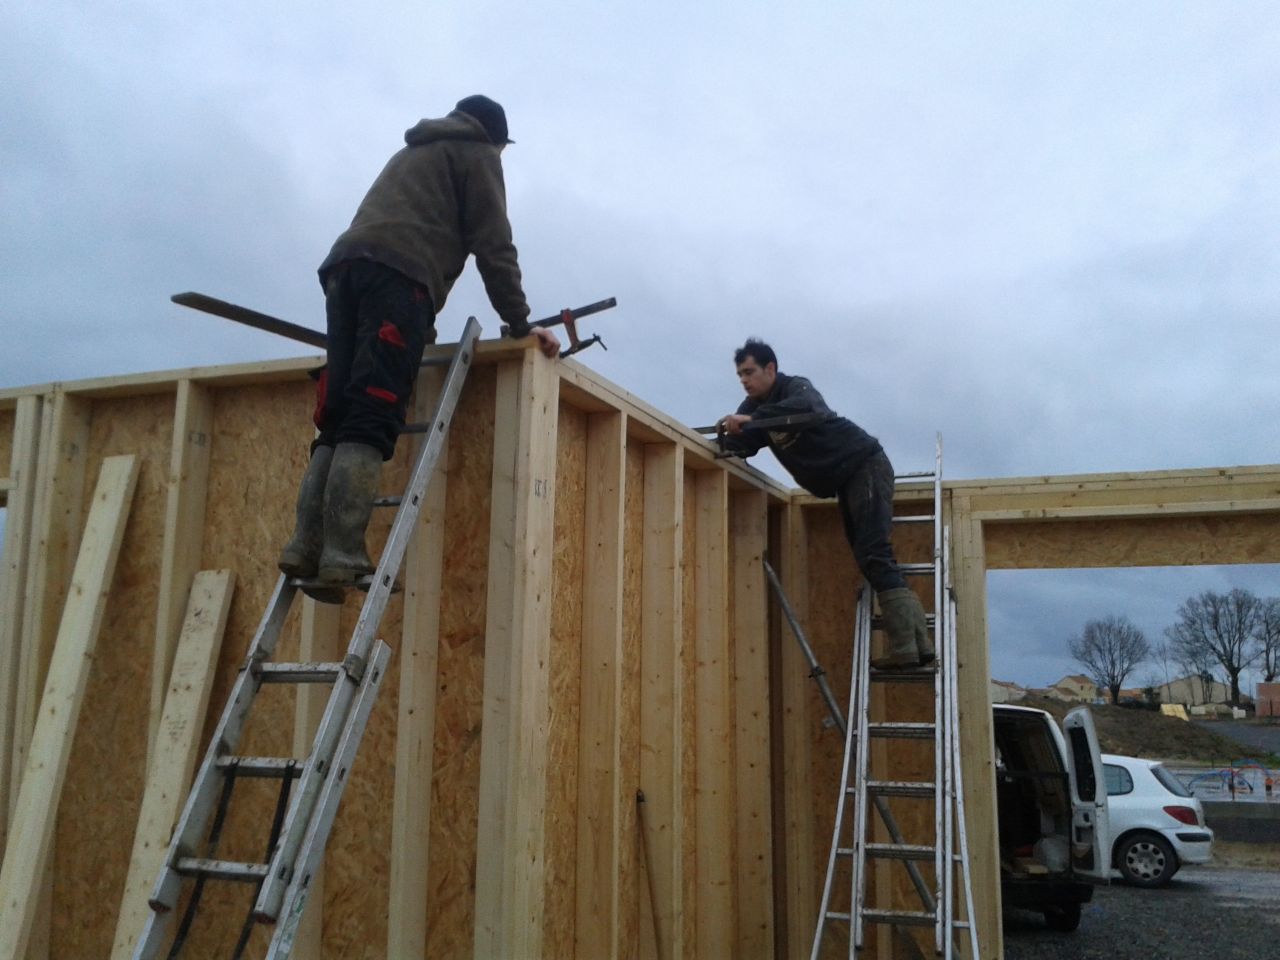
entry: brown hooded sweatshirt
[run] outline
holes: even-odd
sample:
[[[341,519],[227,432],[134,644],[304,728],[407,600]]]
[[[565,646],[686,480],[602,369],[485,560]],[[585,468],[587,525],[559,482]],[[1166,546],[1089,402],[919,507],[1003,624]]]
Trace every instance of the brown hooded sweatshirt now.
[[[474,256],[492,306],[514,337],[528,333],[529,308],[522,288],[521,275],[506,210],[505,187],[498,146],[492,143],[478,119],[456,109],[443,119],[423,119],[405,133],[406,146],[392,156],[363,199],[349,228],[338,238],[319,270],[322,286],[328,270],[343,260],[368,259],[389,266],[428,288],[438,313],[470,254]]]

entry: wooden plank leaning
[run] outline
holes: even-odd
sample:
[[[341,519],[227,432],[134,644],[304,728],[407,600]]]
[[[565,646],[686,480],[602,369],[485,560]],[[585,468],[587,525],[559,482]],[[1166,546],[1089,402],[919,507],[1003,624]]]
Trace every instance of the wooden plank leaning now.
[[[235,577],[230,570],[204,570],[194,575],[152,757],[148,772],[111,954],[112,958],[129,958],[150,914],[148,896],[162,866],[172,832],[181,812],[201,745],[200,736],[216,672],[217,659],[228,616]]]
[[[62,616],[11,823],[10,840],[0,872],[0,957],[16,957],[24,955],[39,903],[62,788],[96,642],[138,474],[137,459],[131,455],[108,457],[103,461]]]

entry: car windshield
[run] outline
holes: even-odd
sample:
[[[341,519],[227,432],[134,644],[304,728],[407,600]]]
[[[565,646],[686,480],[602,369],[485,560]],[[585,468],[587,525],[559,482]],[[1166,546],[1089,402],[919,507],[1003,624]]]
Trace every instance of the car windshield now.
[[[1156,765],[1151,768],[1152,773],[1163,786],[1176,796],[1188,798],[1193,796],[1192,792],[1171,772],[1161,765]]]

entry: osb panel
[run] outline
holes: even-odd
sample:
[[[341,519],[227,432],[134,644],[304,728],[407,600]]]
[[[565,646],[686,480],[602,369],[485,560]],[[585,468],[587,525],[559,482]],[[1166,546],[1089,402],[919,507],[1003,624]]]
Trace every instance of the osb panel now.
[[[681,562],[682,619],[681,678],[682,715],[680,719],[682,832],[682,859],[683,938],[688,956],[696,955],[697,832],[696,827],[696,607],[697,591],[695,562],[697,519],[695,475],[689,469],[684,473]]]
[[[544,957],[571,957],[574,953],[576,897],[576,860],[578,800],[578,735],[580,711],[582,627],[582,587],[584,572],[584,520],[586,504],[586,454],[587,414],[562,403],[559,408],[555,501],[551,637],[547,783],[545,826]]]
[[[642,590],[642,562],[644,517],[643,502],[644,467],[643,444],[629,440],[626,449],[623,594],[623,678],[620,711],[621,752],[625,795],[634,796],[639,789]],[[626,804],[620,814],[622,843],[619,888],[620,913],[619,922],[620,956],[632,957],[638,956],[641,916],[649,916],[647,906],[642,909],[640,900],[648,898],[643,849],[635,804]]]
[[[427,955],[436,958],[470,958],[473,951],[474,900],[483,688],[496,370],[493,366],[476,366],[471,371],[450,436],[443,563],[428,876]]]
[[[8,410],[0,410],[0,478],[6,478],[10,477],[12,445],[16,413],[12,408]],[[0,492],[0,507],[4,504],[5,493]]]
[[[827,678],[842,712],[847,713],[857,595],[863,582],[844,534],[838,507],[833,503],[806,508],[803,513],[808,545],[808,618],[803,626],[819,663],[827,672]],[[837,728],[823,724],[829,714],[815,682],[808,688],[814,794],[814,891],[822,891],[839,788],[843,743]],[[873,692],[872,717],[899,720],[932,720],[932,696],[922,686],[877,686]],[[932,560],[932,526],[927,524],[896,525],[893,534],[895,557],[905,564]],[[894,744],[892,758],[894,778],[926,780],[932,778],[933,760],[931,744]],[[932,806],[922,801],[891,802],[891,809],[908,839],[932,834]],[[893,865],[893,902],[905,909],[916,895],[900,865]],[[927,610],[933,608],[932,578],[915,576],[906,581],[919,594]],[[824,956],[836,956],[848,946],[837,924],[824,944]],[[876,869],[868,871],[870,902],[882,905],[875,891]],[[848,891],[849,873],[846,865],[837,874],[838,889]],[[908,512],[920,513],[929,507],[912,504]],[[795,642],[789,631],[784,631],[783,642]],[[873,829],[880,829],[873,814]],[[931,880],[931,869],[923,872]]]
[[[129,453],[139,457],[139,476],[99,636],[59,806],[53,856],[54,875],[53,916],[50,956],[60,957],[107,956],[110,952],[140,805],[145,770],[149,708],[147,696],[157,600],[158,572],[163,545],[166,482],[172,431],[172,395],[95,402],[86,463],[86,491],[93,490],[103,457]]]
[[[1253,563],[1280,563],[1280,513],[1267,513],[1095,520],[1004,523],[987,521],[983,526],[988,569],[1068,568]]]

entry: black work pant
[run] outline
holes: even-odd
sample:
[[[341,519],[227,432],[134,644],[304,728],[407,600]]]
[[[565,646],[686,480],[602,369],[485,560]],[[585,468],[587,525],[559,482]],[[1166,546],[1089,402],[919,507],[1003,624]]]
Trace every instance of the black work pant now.
[[[898,567],[891,543],[894,484],[893,467],[882,450],[866,460],[840,488],[837,493],[846,537],[853,551],[855,560],[865,579],[877,593],[886,590],[905,587],[906,583]]]
[[[319,379],[315,423],[320,432],[312,447],[358,442],[379,448],[385,460],[392,457],[397,436],[404,424],[408,401],[419,370],[425,345],[435,339],[433,302],[428,290],[400,272],[370,260],[350,260],[336,265],[326,276],[327,364]]]

